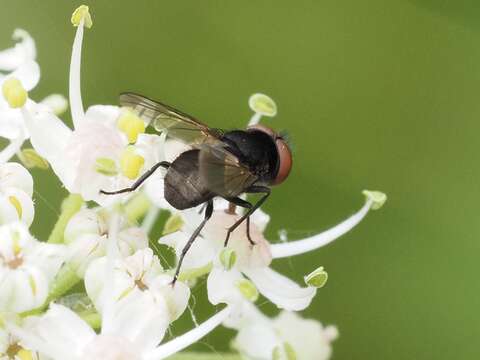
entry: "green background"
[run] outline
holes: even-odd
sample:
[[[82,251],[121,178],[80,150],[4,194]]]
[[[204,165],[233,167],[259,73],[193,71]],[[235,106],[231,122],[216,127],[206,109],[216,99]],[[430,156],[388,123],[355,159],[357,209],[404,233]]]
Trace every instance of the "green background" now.
[[[339,326],[340,338],[334,345],[334,359],[473,359],[478,357],[480,289],[477,273],[480,244],[479,134],[480,130],[480,6],[479,0],[431,1],[412,0],[228,1],[104,1],[89,1],[95,26],[86,31],[82,67],[82,86],[84,104],[115,103],[119,92],[131,89],[159,99],[195,115],[214,126],[228,128],[243,127],[250,115],[246,100],[252,92],[264,92],[274,97],[279,107],[278,117],[264,123],[289,131],[295,145],[294,169],[288,181],[274,192],[264,209],[273,215],[267,237],[276,240],[278,230],[286,227],[292,240],[326,229],[356,211],[363,204],[362,188],[383,190],[390,197],[384,209],[370,214],[356,229],[332,245],[309,254],[275,262],[274,266],[300,282],[302,275],[323,264],[331,275],[328,283],[304,314]],[[0,1],[0,48],[11,46],[10,35],[15,27],[26,28],[36,39],[43,80],[31,95],[38,100],[54,91],[67,94],[68,69],[74,30],[70,23],[71,12],[81,2],[65,1]],[[51,175],[36,170],[36,218],[33,229],[40,237],[46,237],[52,227],[63,192]],[[231,334],[219,329],[195,348],[202,351],[227,350]],[[212,313],[202,292],[197,292],[195,311],[202,320]],[[179,333],[192,326],[187,314],[174,332]]]

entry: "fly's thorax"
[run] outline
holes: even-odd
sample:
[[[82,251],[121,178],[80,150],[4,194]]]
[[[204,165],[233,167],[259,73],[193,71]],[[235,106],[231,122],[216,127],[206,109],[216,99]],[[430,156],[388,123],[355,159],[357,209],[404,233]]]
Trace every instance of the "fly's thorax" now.
[[[228,145],[231,152],[238,157],[241,163],[247,165],[250,171],[259,177],[259,183],[271,184],[275,178],[279,168],[279,155],[274,141],[268,134],[258,131],[252,129],[247,131],[239,130],[230,131],[225,133],[222,140]]]

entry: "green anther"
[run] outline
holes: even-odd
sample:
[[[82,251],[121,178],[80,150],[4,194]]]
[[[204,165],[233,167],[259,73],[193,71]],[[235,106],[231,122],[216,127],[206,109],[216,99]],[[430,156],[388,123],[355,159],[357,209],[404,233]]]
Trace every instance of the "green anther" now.
[[[372,200],[372,204],[371,209],[374,210],[380,209],[383,206],[387,199],[387,195],[384,193],[377,191],[373,191],[365,190],[361,193],[366,196],[367,200]]]
[[[254,302],[258,299],[259,295],[258,291],[256,287],[250,280],[246,279],[240,279],[236,284],[237,287],[243,296],[248,300],[252,302]]]
[[[116,164],[114,160],[109,158],[105,158],[101,157],[103,158],[97,158],[95,164],[95,171],[103,175],[110,176],[114,176],[118,174],[118,172]]]
[[[277,107],[274,101],[268,96],[264,94],[258,93],[253,95],[249,99],[249,105],[252,110],[256,113],[258,113],[264,116],[272,117],[277,114]]]
[[[183,282],[187,281],[191,281],[196,279],[202,276],[207,274],[212,270],[213,266],[212,262],[209,262],[209,263],[202,267],[185,270],[180,273],[178,277],[178,280]]]
[[[90,13],[89,12],[89,7],[85,5],[81,5],[72,13],[71,20],[72,24],[76,27],[80,25],[82,19],[84,19],[84,26],[88,28],[91,28],[93,24]]]
[[[38,168],[44,170],[48,169],[49,168],[49,164],[47,160],[42,157],[32,148],[26,148],[21,151],[18,155],[18,156],[20,160],[26,168]]]
[[[165,235],[180,231],[184,223],[182,218],[180,214],[172,214],[167,220],[164,226],[162,233],[162,235]]]
[[[2,88],[3,95],[5,99],[8,103],[11,108],[21,108],[25,104],[28,97],[28,94],[19,80],[13,77],[11,77],[4,81]]]
[[[278,345],[273,349],[272,354],[272,360],[296,360],[297,358],[295,351],[291,345],[287,342],[285,342],[281,345]]]
[[[324,267],[319,267],[308,275],[304,277],[304,280],[307,285],[313,287],[318,288],[322,288],[326,283],[328,279],[328,274],[324,269]]]
[[[227,271],[232,269],[236,262],[237,258],[235,251],[229,248],[224,248],[221,252],[219,256],[220,261],[224,268]]]

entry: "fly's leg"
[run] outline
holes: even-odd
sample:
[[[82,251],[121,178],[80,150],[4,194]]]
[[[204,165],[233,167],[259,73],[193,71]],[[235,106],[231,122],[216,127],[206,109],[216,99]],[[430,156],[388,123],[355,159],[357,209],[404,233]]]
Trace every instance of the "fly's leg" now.
[[[205,211],[205,217],[195,230],[191,236],[182,250],[176,269],[174,277],[171,283],[172,287],[176,282],[179,275],[182,263],[186,254],[206,223],[211,217],[213,212],[213,200],[208,200]]]
[[[248,211],[253,207],[251,203],[238,197],[233,197],[235,198],[226,198],[229,202],[237,206],[244,208]],[[248,215],[246,218],[247,236],[247,238],[251,245],[255,245],[255,242],[251,239],[250,230],[250,218]],[[230,233],[228,233],[227,238],[225,245],[226,247]]]
[[[227,246],[231,234],[243,221],[247,219],[247,231],[249,234],[249,218],[255,210],[259,208],[266,200],[269,196],[271,192],[270,188],[263,186],[252,186],[246,190],[247,193],[265,193],[260,200],[247,210],[245,214],[232,225],[227,231],[227,235],[223,246]]]
[[[131,187],[126,188],[115,191],[108,191],[100,190],[100,193],[107,195],[113,195],[122,193],[131,192],[135,190],[156,171],[159,167],[164,167],[162,168],[168,169],[171,164],[165,160],[154,165],[151,169],[146,172],[133,183]]]

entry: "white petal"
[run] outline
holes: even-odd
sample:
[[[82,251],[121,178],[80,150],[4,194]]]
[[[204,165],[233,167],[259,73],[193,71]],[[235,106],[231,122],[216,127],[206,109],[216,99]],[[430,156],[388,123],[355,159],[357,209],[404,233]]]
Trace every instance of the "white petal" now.
[[[280,343],[273,328],[270,324],[263,322],[254,322],[242,328],[232,342],[233,348],[240,352],[244,358],[251,359],[272,359],[273,349]],[[298,357],[298,359],[313,359],[317,360],[316,357],[308,358],[302,358]]]
[[[74,215],[70,220],[67,225],[65,229],[64,237],[66,243],[70,243],[74,241],[79,237],[86,234],[100,235],[106,234],[107,229],[105,221],[99,216],[95,210],[91,209],[82,209]]]
[[[299,311],[308,307],[316,293],[316,288],[308,287],[303,288],[291,280],[284,276],[267,267],[263,268],[256,268],[246,269],[243,271],[253,282],[257,287],[259,292],[279,307],[279,308],[294,311]]]
[[[149,292],[145,292],[135,289],[120,301],[115,304],[114,315],[112,325],[110,329],[102,329],[102,334],[107,334],[125,337],[144,351],[150,350],[160,343],[169,324],[169,320],[168,309],[163,297],[154,297]]]
[[[4,196],[5,195],[0,195],[0,225],[9,224],[9,223],[13,223],[19,220],[19,215],[17,210],[8,197]]]
[[[26,133],[22,115],[20,109],[13,109],[9,107],[2,108],[1,103],[0,104],[0,136],[11,140],[16,139],[20,137],[26,137],[25,135]]]
[[[12,39],[19,41],[14,47],[1,51],[0,52],[0,70],[8,71],[12,71],[19,67],[23,62],[30,60],[34,60],[36,56],[36,50],[34,41],[29,34],[25,30],[21,29],[16,29],[13,34]]]
[[[15,71],[6,76],[4,80],[13,77],[19,80],[22,84],[25,90],[29,91],[33,89],[38,83],[40,79],[40,68],[37,62],[31,60],[25,62],[18,67]]]
[[[20,189],[27,193],[31,197],[33,193],[33,179],[30,173],[23,166],[18,163],[11,162],[0,165],[0,187],[1,189],[12,187]]]
[[[368,200],[362,208],[358,212],[339,224],[326,231],[304,239],[284,243],[272,244],[271,249],[273,258],[278,258],[287,257],[304,253],[311,251],[324,246],[335,240],[349,231],[357,225],[367,214],[372,204],[372,200]]]
[[[120,114],[120,109],[118,106],[106,105],[93,105],[88,108],[85,114],[85,118],[90,121],[98,122],[114,128],[116,127],[116,122]]]
[[[220,303],[235,304],[239,304],[245,301],[245,299],[236,286],[236,283],[240,280],[244,279],[240,272],[234,269],[229,271],[224,270],[220,268],[214,267],[209,274],[207,280],[208,299],[214,306]]]
[[[298,359],[312,359],[325,360],[329,359],[332,351],[330,342],[336,338],[329,337],[331,333],[337,329],[334,327],[325,327],[318,321],[311,319],[304,319],[296,313],[283,311],[279,315],[273,322],[277,335],[285,342],[292,346]]]
[[[43,99],[40,103],[40,104],[45,106],[56,115],[58,116],[62,114],[67,110],[68,106],[68,101],[63,95],[59,94],[51,94]]]
[[[49,310],[35,322],[34,326],[29,328],[29,331],[18,335],[22,340],[30,349],[40,351],[55,359],[78,359],[82,352],[82,349],[94,339],[96,335],[94,331],[77,315],[69,309],[61,305],[51,304]]]
[[[10,202],[14,201],[18,201],[21,211],[21,217],[17,210],[19,209],[16,209],[19,216],[19,220],[23,221],[28,227],[32,224],[34,216],[34,206],[31,197],[24,191],[13,187],[4,189],[3,194],[5,196],[10,200]]]
[[[177,281],[174,287],[171,285],[173,278],[172,276],[160,275],[148,284],[150,293],[151,292],[157,295],[155,296],[161,295],[164,299],[168,309],[170,320],[172,322],[180,317],[187,307],[190,295],[190,289],[182,281]]]
[[[34,148],[39,154],[49,161],[54,171],[65,185],[72,182],[72,174],[67,171],[62,164],[63,154],[72,132],[61,120],[51,113],[47,112],[43,112],[39,113],[34,116],[24,108],[21,109],[28,129],[31,135],[30,140]]]

